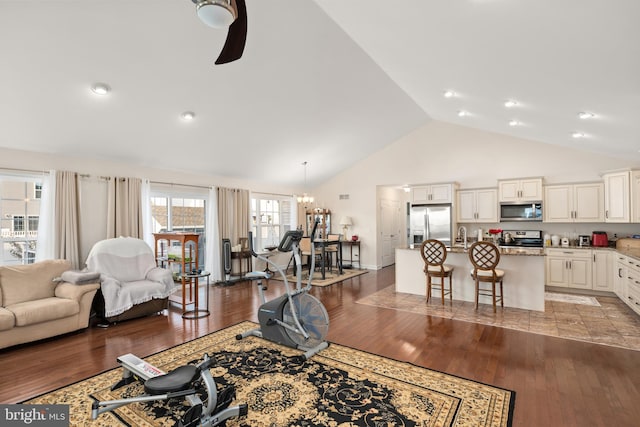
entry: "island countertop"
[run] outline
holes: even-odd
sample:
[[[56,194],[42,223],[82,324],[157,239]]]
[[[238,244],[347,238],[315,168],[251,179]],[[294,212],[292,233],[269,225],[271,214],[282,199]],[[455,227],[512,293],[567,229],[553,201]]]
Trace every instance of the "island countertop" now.
[[[545,256],[545,252],[544,248],[531,248],[499,246],[501,256],[502,255],[531,256]],[[456,246],[451,247],[447,247],[448,253],[461,253],[468,254],[468,248],[466,249],[462,246]],[[412,245],[403,249],[414,250],[420,251],[420,245]]]

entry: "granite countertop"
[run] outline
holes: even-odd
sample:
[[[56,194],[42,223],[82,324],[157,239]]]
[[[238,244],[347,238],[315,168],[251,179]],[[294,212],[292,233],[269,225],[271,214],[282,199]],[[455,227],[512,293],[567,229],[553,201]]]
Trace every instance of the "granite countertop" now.
[[[528,256],[545,256],[545,252],[543,248],[527,248],[505,247],[499,247],[501,255]],[[453,253],[468,253],[468,249],[465,249],[461,246],[456,246],[447,248],[448,252]],[[409,247],[405,249],[413,250],[420,250],[419,246],[414,247]]]
[[[586,246],[579,246],[575,245],[563,246],[557,245],[559,246],[548,246],[544,248],[547,249],[557,249],[564,250],[562,249],[579,250],[588,250],[592,249],[603,250],[610,250],[614,251],[617,249],[614,247],[608,247]]]

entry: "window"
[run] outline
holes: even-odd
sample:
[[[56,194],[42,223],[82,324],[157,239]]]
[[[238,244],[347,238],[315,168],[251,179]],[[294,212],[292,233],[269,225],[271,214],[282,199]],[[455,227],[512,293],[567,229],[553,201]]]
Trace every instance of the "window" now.
[[[205,260],[205,250],[206,232],[205,228],[206,218],[206,203],[205,196],[199,196],[187,197],[183,195],[169,194],[163,194],[159,192],[152,191],[151,204],[151,208],[153,223],[153,233],[170,232],[184,232],[201,234],[198,240],[198,267],[203,268]]]
[[[27,229],[29,233],[33,233],[35,232],[37,237],[37,233],[39,222],[39,216],[33,215],[29,215],[28,218],[28,227]]]
[[[20,234],[24,235],[25,229],[25,217],[22,215],[13,215],[12,227],[12,231],[17,235]]]
[[[285,232],[293,228],[295,212],[293,210],[294,205],[292,197],[264,194],[262,195],[254,195],[251,200],[252,229],[254,238],[253,244],[256,250],[262,250],[267,247],[272,246],[277,246]]]
[[[36,251],[36,244],[38,233],[40,210],[40,203],[42,195],[42,178],[34,176],[0,172],[0,265],[25,264],[34,262]]]

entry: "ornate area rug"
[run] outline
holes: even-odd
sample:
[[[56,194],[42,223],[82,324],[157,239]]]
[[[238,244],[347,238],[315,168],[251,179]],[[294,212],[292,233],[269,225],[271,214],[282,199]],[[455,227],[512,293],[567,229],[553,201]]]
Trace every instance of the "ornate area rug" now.
[[[314,286],[327,286],[341,282],[367,273],[367,270],[347,269],[343,269],[343,274],[339,274],[335,268],[333,271],[326,271],[325,279],[323,280],[319,271],[314,272],[311,284]],[[308,271],[304,271],[302,275],[303,284],[306,284],[308,279]],[[292,274],[288,274],[286,279],[295,284],[295,276]],[[282,280],[280,276],[276,274],[271,280]]]
[[[234,335],[257,326],[250,321],[236,325],[145,358],[158,368],[168,371],[184,364],[198,362],[205,352],[219,361],[212,372],[219,390],[230,383],[235,385],[237,394],[236,403],[248,404],[248,416],[227,421],[227,426],[336,426],[511,426],[515,399],[514,392],[404,363],[334,344],[304,363],[296,363],[291,359],[301,352],[253,337],[237,341]],[[101,415],[94,422],[89,418],[92,399],[109,400],[142,394],[142,386],[136,382],[111,392],[110,387],[121,378],[122,370],[117,368],[30,400],[25,404],[70,404],[70,425],[131,426],[173,426],[186,408],[176,399],[163,403],[132,404]]]

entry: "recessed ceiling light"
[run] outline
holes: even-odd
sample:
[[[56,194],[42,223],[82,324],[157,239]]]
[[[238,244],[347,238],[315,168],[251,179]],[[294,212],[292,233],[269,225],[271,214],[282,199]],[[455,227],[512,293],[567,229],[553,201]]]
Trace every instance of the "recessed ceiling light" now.
[[[505,107],[510,108],[514,107],[518,105],[518,102],[514,100],[511,99],[506,101],[505,100],[504,105]]]
[[[456,96],[456,92],[455,92],[451,90],[448,90],[442,95],[446,98],[452,98]]]
[[[186,121],[192,121],[195,117],[195,113],[191,111],[186,111],[181,114],[181,118]]]
[[[509,126],[517,126],[521,125],[521,122],[517,120],[513,119],[515,120],[510,120],[509,122]]]
[[[588,119],[595,118],[595,114],[590,112],[579,112],[578,115],[579,118],[584,120]]]
[[[92,85],[91,90],[95,93],[99,95],[105,95],[109,93],[110,92],[110,88],[107,84],[103,83],[94,83],[96,84]]]
[[[581,132],[574,132],[571,134],[572,138],[576,139],[585,138],[586,136],[586,134]]]
[[[460,117],[464,117],[469,116],[469,112],[468,112],[464,110],[459,110],[457,114]]]

